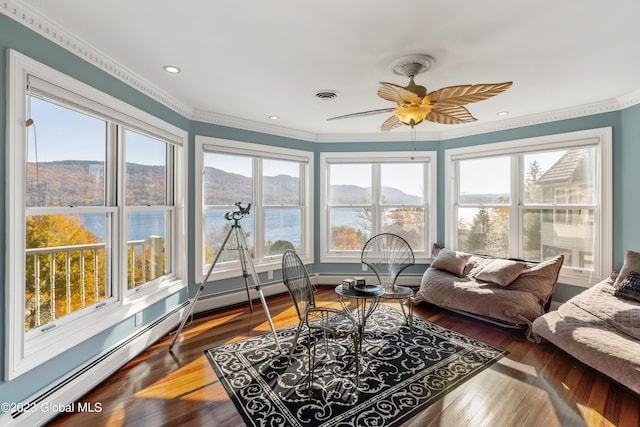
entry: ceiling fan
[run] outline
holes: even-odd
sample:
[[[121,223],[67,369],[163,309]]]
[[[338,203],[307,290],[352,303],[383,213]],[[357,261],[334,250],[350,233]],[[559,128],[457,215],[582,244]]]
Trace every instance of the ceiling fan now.
[[[472,122],[477,120],[463,105],[490,98],[506,90],[511,86],[512,82],[489,84],[461,85],[451,86],[427,93],[427,89],[423,86],[415,84],[413,77],[430,69],[434,61],[430,55],[412,55],[396,60],[391,67],[392,71],[397,74],[409,77],[409,84],[403,87],[392,83],[381,82],[377,94],[382,98],[396,103],[397,107],[392,107],[350,114],[329,118],[329,120],[357,117],[390,112],[395,113],[382,123],[380,130],[389,131],[404,124],[412,127],[426,120],[443,124],[460,124]]]

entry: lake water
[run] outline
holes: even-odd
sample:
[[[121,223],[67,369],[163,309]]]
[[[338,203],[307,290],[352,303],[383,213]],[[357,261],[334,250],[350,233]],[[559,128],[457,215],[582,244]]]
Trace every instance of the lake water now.
[[[300,247],[300,218],[299,211],[295,209],[279,209],[271,210],[267,209],[265,215],[266,224],[265,237],[266,241],[288,240],[296,247]],[[128,240],[143,240],[152,235],[164,236],[164,212],[138,212],[130,219],[129,227]],[[96,214],[94,215],[83,215],[85,227],[100,239],[104,238],[105,223],[103,215]],[[341,209],[332,213],[331,221],[335,225],[346,225],[355,227],[354,218],[360,209]],[[229,221],[224,220],[224,211],[208,211],[206,215],[206,224],[214,224],[220,227]],[[249,215],[240,221],[241,227],[253,237],[254,233],[253,215]]]

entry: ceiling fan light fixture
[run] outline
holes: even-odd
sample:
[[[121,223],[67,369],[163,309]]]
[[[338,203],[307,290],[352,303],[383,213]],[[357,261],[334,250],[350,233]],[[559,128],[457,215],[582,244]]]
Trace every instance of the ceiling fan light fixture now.
[[[414,126],[422,122],[425,118],[430,112],[432,108],[430,105],[410,105],[404,106],[400,106],[394,109],[393,111],[397,118],[404,124],[410,126]]]
[[[409,77],[409,84],[405,86],[387,82],[381,82],[377,92],[378,96],[384,100],[396,103],[397,107],[393,108],[383,108],[329,118],[328,120],[364,116],[373,114],[393,112],[394,114],[383,122],[380,128],[383,131],[389,131],[404,124],[413,127],[426,119],[432,122],[449,125],[470,123],[478,120],[465,108],[466,104],[478,102],[500,94],[512,86],[513,82],[470,84],[451,86],[428,92],[425,86],[415,84],[413,77],[430,69],[434,62],[433,56],[425,55],[412,55],[395,60],[390,68],[393,73]]]

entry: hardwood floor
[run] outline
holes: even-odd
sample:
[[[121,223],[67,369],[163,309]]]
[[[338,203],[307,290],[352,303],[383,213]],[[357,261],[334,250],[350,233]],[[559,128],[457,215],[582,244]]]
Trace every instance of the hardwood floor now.
[[[415,315],[509,351],[508,355],[454,390],[405,423],[404,427],[445,426],[640,426],[640,397],[582,364],[550,344],[535,344],[526,340],[521,331],[510,330],[454,314],[434,306],[423,303],[415,307]],[[93,406],[101,404],[101,412],[85,412],[61,415],[48,425],[55,426],[243,426],[243,421],[216,377],[203,352],[207,348],[270,332],[262,307],[258,301],[252,313],[247,305],[230,308],[198,316],[183,331],[172,352],[168,351],[171,336],[157,342],[80,400]],[[276,329],[297,325],[297,318],[288,295],[270,297],[267,301]],[[340,308],[334,289],[319,287],[316,301]]]

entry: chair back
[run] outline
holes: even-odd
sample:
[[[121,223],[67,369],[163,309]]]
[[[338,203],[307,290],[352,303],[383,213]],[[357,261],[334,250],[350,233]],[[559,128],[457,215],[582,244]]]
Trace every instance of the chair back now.
[[[367,265],[376,275],[380,284],[386,292],[394,292],[395,287],[395,283],[399,274],[405,269],[415,263],[414,254],[409,244],[400,236],[390,233],[381,233],[370,238],[366,243],[363,248],[361,256],[361,262]]]
[[[306,320],[306,313],[309,307],[315,307],[313,288],[310,281],[308,273],[302,261],[294,250],[289,249],[284,252],[282,260],[282,268],[283,280],[293,301],[296,308],[299,319],[302,321]]]

